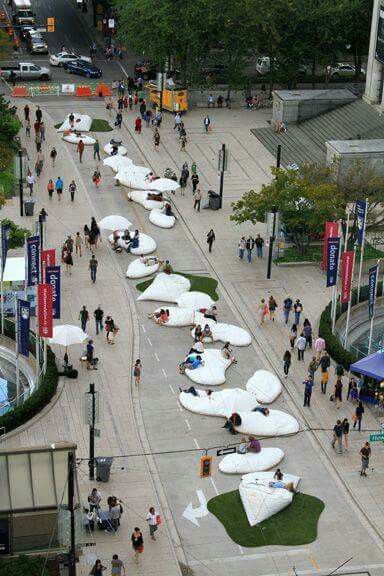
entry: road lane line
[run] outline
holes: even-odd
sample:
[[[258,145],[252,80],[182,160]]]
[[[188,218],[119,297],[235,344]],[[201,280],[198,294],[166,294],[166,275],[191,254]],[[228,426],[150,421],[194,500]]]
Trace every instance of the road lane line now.
[[[178,408],[180,412],[183,412],[183,408],[179,402],[177,401]]]
[[[193,440],[197,448],[200,449],[199,445],[196,439],[197,438],[193,438]]]
[[[162,371],[165,378],[167,378],[167,374],[165,370],[164,369],[163,367],[162,370]]]
[[[146,332],[146,330],[144,325],[142,325],[142,329],[145,334]]]
[[[239,544],[238,547],[241,554],[244,554],[244,552],[241,546]]]
[[[169,384],[169,387],[173,395],[175,395],[175,392],[171,384]]]
[[[152,343],[149,337],[147,337],[147,340],[151,347],[152,347]]]
[[[124,75],[128,78],[129,76],[125,69],[119,61],[117,61],[117,63],[120,67]]]
[[[191,431],[191,427],[189,422],[186,418],[185,421],[187,425],[188,430]]]
[[[210,482],[211,480],[212,485],[217,496],[219,495],[219,492],[214,481],[212,477],[210,477]]]
[[[160,360],[156,352],[155,351],[154,355],[158,362],[160,362]]]

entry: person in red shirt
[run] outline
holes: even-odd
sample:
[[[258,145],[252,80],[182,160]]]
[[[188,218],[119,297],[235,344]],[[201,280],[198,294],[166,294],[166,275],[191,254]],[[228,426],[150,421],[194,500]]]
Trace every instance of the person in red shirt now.
[[[142,122],[141,118],[138,116],[135,121],[135,132],[141,134]]]
[[[82,161],[82,157],[84,150],[85,146],[83,140],[80,140],[77,146],[77,151],[79,154],[79,158],[80,164]]]

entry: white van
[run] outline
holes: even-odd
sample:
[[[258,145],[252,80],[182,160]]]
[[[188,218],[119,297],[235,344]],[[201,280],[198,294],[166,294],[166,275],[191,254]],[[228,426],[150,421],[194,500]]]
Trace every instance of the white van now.
[[[20,25],[35,24],[35,18],[32,9],[31,0],[12,0],[13,20],[15,24]]]

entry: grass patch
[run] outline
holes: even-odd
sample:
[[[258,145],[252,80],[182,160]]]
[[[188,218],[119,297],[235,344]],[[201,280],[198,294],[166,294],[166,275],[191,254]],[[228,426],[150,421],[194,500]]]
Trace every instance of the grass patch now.
[[[296,247],[292,246],[289,247],[284,250],[284,255],[276,259],[275,262],[301,262],[305,261],[316,262],[321,262],[323,257],[322,246],[317,245],[315,246],[309,246],[304,255],[299,252]],[[364,252],[364,260],[378,259],[384,257],[384,252],[375,248],[366,242]],[[360,247],[357,247],[356,253],[356,257],[360,258]]]
[[[90,131],[95,132],[108,132],[113,130],[113,129],[110,125],[107,120],[101,119],[93,119],[92,122],[91,126]],[[63,123],[59,123],[55,125],[55,129],[59,129],[62,124]]]
[[[183,276],[189,280],[191,284],[191,291],[197,291],[202,292],[208,294],[216,302],[219,298],[219,297],[216,291],[217,285],[218,284],[217,280],[207,276],[202,276],[186,274],[179,272],[174,272]],[[153,278],[139,283],[136,285],[137,291],[143,292],[150,286],[153,281]]]
[[[238,490],[219,495],[208,502],[208,509],[223,525],[229,537],[236,543],[245,547],[255,547],[271,545],[298,546],[313,542],[317,536],[317,524],[325,505],[322,501],[315,497],[300,493],[295,495],[292,504],[282,511],[254,527],[249,525]]]
[[[13,196],[15,192],[15,181],[13,165],[13,158],[12,160],[12,164],[3,171],[0,172],[0,190],[4,196],[4,198],[9,198]]]

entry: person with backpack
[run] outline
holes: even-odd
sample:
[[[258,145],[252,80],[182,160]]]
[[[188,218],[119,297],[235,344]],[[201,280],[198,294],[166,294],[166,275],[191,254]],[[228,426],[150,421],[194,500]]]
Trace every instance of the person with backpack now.
[[[292,309],[293,302],[290,296],[289,296],[284,300],[283,305],[283,311],[285,322],[285,324],[288,324],[289,318],[290,313]]]
[[[308,377],[304,380],[303,385],[304,383],[304,402],[303,406],[306,407],[310,407],[310,403],[313,386],[313,381],[309,374]]]
[[[334,449],[335,449],[335,445],[337,441],[338,449],[338,453],[341,454],[342,452],[342,444],[343,432],[343,428],[341,420],[337,420],[337,421],[333,429],[333,438],[331,444]]]

